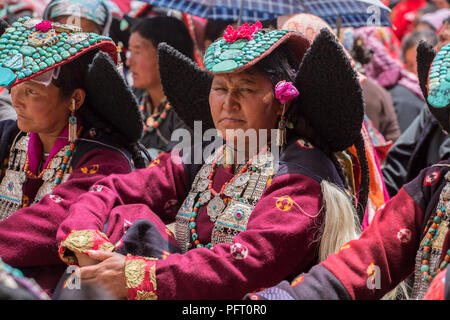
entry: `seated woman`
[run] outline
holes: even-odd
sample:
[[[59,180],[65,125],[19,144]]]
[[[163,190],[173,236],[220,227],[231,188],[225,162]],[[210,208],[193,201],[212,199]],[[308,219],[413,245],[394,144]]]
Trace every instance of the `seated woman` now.
[[[13,106],[18,115],[17,121],[7,120],[0,122],[0,256],[8,264],[23,271],[26,276],[34,278],[48,293],[54,288],[65,267],[59,259],[55,240],[57,228],[66,216],[66,209],[82,192],[87,192],[94,182],[112,173],[128,173],[135,167],[143,167],[144,163],[137,145],[142,133],[142,123],[137,104],[131,92],[115,68],[117,54],[115,45],[109,38],[85,33],[77,27],[26,18],[18,19],[1,37],[0,45],[3,49],[0,59],[0,85],[10,90]]]
[[[410,295],[410,299],[424,299],[428,289],[435,290],[441,287],[440,282],[430,285],[435,278],[442,282],[443,273],[448,273],[448,265],[450,261],[450,235],[449,231],[450,215],[450,160],[446,159],[425,169],[412,181],[404,186],[376,215],[371,225],[362,234],[358,240],[351,241],[306,274],[301,274],[291,283],[284,281],[276,286],[258,293],[249,295],[249,299],[379,299],[394,288],[402,281],[412,275],[414,279]],[[450,59],[450,44],[445,45],[437,55],[431,47],[423,42],[418,46],[418,72],[421,88],[429,109],[446,132],[450,132],[450,97],[448,93],[450,69],[447,63]],[[430,291],[428,298],[437,296]]]
[[[237,31],[229,27],[224,36],[209,47],[205,57],[206,72],[170,46],[160,44],[159,64],[164,91],[176,110],[194,113],[206,123],[212,121],[224,140],[196,145],[189,151],[161,155],[147,168],[124,175],[113,175],[98,182],[93,191],[83,195],[69,208],[69,215],[58,231],[61,258],[68,263],[81,265],[80,274],[84,282],[103,287],[118,298],[149,299],[240,299],[247,292],[290,278],[296,270],[307,270],[334,251],[347,240],[357,237],[359,224],[350,198],[346,194],[346,180],[334,153],[355,144],[364,164],[364,145],[360,132],[363,119],[363,102],[359,82],[341,47],[330,32],[324,29],[312,45],[301,33],[285,30],[259,30],[257,23],[251,27],[246,24]],[[123,237],[124,226],[119,224],[105,235],[99,234],[107,220],[112,225],[115,216],[121,212],[147,214],[147,218],[131,225]],[[367,201],[367,170],[363,173],[358,213],[361,218]],[[257,144],[249,135],[240,143],[235,136],[253,132],[260,133]],[[104,252],[103,247],[122,239],[115,252]],[[99,264],[87,265],[77,260],[84,255],[96,260]],[[163,224],[176,223],[174,237]],[[211,113],[206,113],[203,108],[209,104]]]
[[[157,50],[159,43],[164,42],[177,49],[193,60],[193,42],[187,29],[181,21],[173,17],[156,17],[154,18],[148,18],[138,21],[131,29],[131,35],[129,39],[129,48],[128,57],[126,63],[132,79],[133,87],[139,90],[138,94],[140,103],[140,108],[144,122],[144,133],[141,142],[147,149],[154,160],[160,152],[170,152],[176,143],[171,141],[172,132],[180,128],[189,129],[177,115],[173,110],[163,92],[158,69]]]

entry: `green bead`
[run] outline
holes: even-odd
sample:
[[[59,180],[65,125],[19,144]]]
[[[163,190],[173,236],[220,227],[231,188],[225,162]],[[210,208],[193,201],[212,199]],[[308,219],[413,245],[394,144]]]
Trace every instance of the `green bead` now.
[[[447,252],[447,255],[450,255],[450,248]]]
[[[75,55],[77,53],[77,49],[72,47],[68,50],[71,55]]]
[[[90,46],[89,42],[88,41],[84,41],[80,43],[82,44],[81,45],[86,48]]]
[[[64,43],[63,48],[67,50],[72,47],[71,46],[70,44],[65,44]]]
[[[26,75],[22,72],[19,72],[17,75],[18,79],[20,80],[24,78],[25,76]]]
[[[39,59],[40,58],[40,54],[37,52],[35,53],[31,56],[35,59]]]
[[[212,243],[208,243],[205,247],[209,249],[212,249]]]
[[[224,51],[219,57],[220,59],[225,60],[232,59],[237,57],[241,55],[243,53],[239,50],[235,49],[231,49]]]
[[[76,44],[75,47],[77,51],[81,51],[83,48],[83,46],[79,44]]]
[[[444,260],[440,265],[439,269],[442,270],[443,270],[447,267],[448,263],[448,262]]]
[[[90,44],[95,44],[97,41],[97,39],[91,38],[88,40]]]
[[[433,223],[434,222],[437,224],[441,223],[441,218],[438,216],[437,216],[433,219]]]
[[[66,165],[64,162],[61,166],[61,170],[64,171],[66,169]]]
[[[62,51],[60,54],[63,59],[68,59],[70,57],[70,53],[67,51]]]
[[[18,35],[12,34],[14,35],[11,35],[10,39],[13,40],[17,40],[18,39]]]
[[[431,246],[432,245],[431,240],[427,238],[426,240],[425,238],[424,245],[425,246]]]
[[[189,225],[190,230],[191,229],[195,229],[196,225],[196,223],[194,222],[190,222]]]
[[[429,272],[429,266],[427,265],[422,265],[420,269],[421,274],[422,273],[427,272]]]
[[[191,211],[190,217],[194,218],[197,217],[197,212],[193,211],[192,213]]]
[[[194,242],[195,241],[198,239],[198,234],[197,233],[193,233],[191,236]]]
[[[59,185],[61,182],[61,180],[58,176],[55,182],[56,185]]]
[[[431,228],[431,226],[428,231],[428,233],[432,234],[433,236],[436,232],[436,229],[435,228]]]
[[[27,75],[27,77],[32,75],[33,73],[31,69],[27,68],[23,71],[25,75],[26,77]]]
[[[429,260],[430,256],[430,253],[428,252],[423,252],[422,255],[421,259],[424,260]]]
[[[40,70],[39,66],[35,65],[33,65],[32,70],[33,73],[36,73],[40,71]]]
[[[49,58],[45,60],[45,63],[49,66],[51,66],[55,64],[55,60],[53,58]]]
[[[71,156],[72,155],[72,151],[71,150],[67,150],[66,152],[66,156]]]
[[[62,57],[58,54],[56,54],[53,56],[53,60],[54,59],[56,63],[58,63],[62,61]]]
[[[40,69],[43,70],[47,68],[49,66],[44,62],[40,62],[39,65]]]

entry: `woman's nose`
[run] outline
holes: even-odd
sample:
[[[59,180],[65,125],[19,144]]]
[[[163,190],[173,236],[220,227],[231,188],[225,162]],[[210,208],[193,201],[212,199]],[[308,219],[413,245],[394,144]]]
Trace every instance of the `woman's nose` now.
[[[232,92],[228,92],[230,93],[227,93],[224,104],[224,109],[232,110],[233,109],[239,109],[240,107],[238,99],[235,96]]]

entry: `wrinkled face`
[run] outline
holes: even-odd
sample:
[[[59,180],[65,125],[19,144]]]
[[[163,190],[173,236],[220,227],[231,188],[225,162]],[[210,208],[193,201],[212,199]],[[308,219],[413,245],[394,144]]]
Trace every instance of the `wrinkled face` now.
[[[212,117],[216,128],[221,134],[225,140],[229,141],[230,135],[227,139],[227,130],[232,130],[241,129],[245,131],[249,129],[253,129],[257,130],[264,129],[275,129],[283,108],[274,96],[274,88],[270,80],[261,74],[249,68],[249,71],[245,71],[229,75],[215,75],[213,79],[209,100]]]
[[[46,135],[58,135],[66,125],[70,116],[71,98],[63,99],[60,95],[59,88],[51,84],[47,87],[32,81],[27,81],[15,86],[11,90],[11,94],[12,104],[17,114],[17,123],[20,130],[27,132],[33,132]]]
[[[141,36],[137,31],[131,34],[129,41],[129,54],[126,63],[129,68],[132,75],[133,85],[136,88],[148,89],[156,86],[160,84],[160,78],[158,69],[157,52],[151,41]]]
[[[404,59],[405,65],[407,70],[417,75],[417,63],[416,59],[417,55],[417,46],[414,46],[405,51],[404,55]]]
[[[84,18],[68,16],[61,16],[53,19],[62,24],[64,24],[75,25],[82,28],[83,32],[91,32],[99,34],[103,33],[102,32],[101,27],[92,21]]]

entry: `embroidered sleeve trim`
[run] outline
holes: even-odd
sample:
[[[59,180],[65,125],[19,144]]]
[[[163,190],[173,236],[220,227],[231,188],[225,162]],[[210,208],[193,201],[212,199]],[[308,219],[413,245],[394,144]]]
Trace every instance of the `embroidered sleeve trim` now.
[[[139,257],[130,255],[127,255],[125,263],[125,267],[126,287],[128,290],[129,299],[134,300],[157,300],[156,266],[156,258]]]
[[[103,233],[96,230],[82,230],[78,231],[74,230],[69,233],[61,243],[59,249],[59,255],[62,260],[66,263],[70,265],[77,265],[78,263],[77,259],[74,253],[85,253],[89,250],[101,250],[110,252],[114,251],[115,247],[109,240],[107,236]]]

